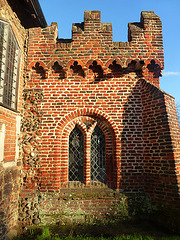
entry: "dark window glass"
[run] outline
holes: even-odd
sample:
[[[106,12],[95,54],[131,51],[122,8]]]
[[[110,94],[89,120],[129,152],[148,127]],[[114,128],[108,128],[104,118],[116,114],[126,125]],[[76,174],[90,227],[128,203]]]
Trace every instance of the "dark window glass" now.
[[[0,102],[7,106],[12,108],[16,108],[16,93],[17,83],[18,63],[19,47],[16,40],[11,28],[10,27],[8,23],[1,21],[0,22]]]
[[[91,180],[94,181],[99,181],[105,183],[106,181],[106,153],[105,140],[105,136],[101,129],[97,126],[96,126],[92,134],[91,139]]]
[[[78,127],[75,127],[72,131],[69,137],[69,181],[79,181],[83,182],[83,172],[84,166],[83,168],[84,162],[84,141],[82,132],[80,131]]]

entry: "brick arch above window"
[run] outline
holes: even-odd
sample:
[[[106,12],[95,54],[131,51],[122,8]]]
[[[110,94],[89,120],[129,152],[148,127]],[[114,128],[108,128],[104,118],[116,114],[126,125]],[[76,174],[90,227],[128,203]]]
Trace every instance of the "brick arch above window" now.
[[[70,132],[76,127],[74,126],[78,126],[78,127],[82,132],[84,136],[86,133],[86,128],[82,121],[80,119],[82,118],[77,118],[74,120],[69,122],[66,126],[63,131],[63,134],[61,134],[65,137],[69,136]]]
[[[61,168],[60,170],[61,174],[60,178],[61,184],[69,182],[68,181],[68,170],[69,154],[68,156],[69,150],[69,137],[71,133],[75,127],[78,127],[79,129],[82,133],[84,137],[84,176],[83,181],[85,185],[92,185],[93,183],[91,182],[90,175],[90,164],[91,158],[90,154],[91,150],[91,137],[94,130],[97,125],[100,128],[104,135],[106,140],[105,144],[106,154],[106,164],[107,168],[106,173],[107,177],[106,178],[106,184],[110,187],[114,186],[113,185],[113,167],[115,159],[115,153],[114,155],[115,148],[114,143],[114,139],[112,135],[112,129],[109,128],[105,122],[98,118],[93,116],[80,116],[70,121],[65,127],[61,133],[60,142],[60,152],[61,152],[60,156]]]
[[[80,108],[68,114],[61,119],[58,123],[56,129],[57,136],[61,137],[62,133],[63,132],[66,125],[73,120],[78,117],[86,116],[92,117],[92,118],[101,120],[110,130],[113,137],[114,138],[116,138],[118,131],[117,126],[111,118],[111,117],[102,111],[98,109],[86,108]]]

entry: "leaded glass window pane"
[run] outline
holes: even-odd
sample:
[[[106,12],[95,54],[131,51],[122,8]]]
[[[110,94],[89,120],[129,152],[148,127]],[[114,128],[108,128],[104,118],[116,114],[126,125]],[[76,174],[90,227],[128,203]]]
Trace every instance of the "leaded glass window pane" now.
[[[16,40],[12,30],[9,25],[9,24],[2,21],[0,21],[0,102],[10,107],[15,108],[16,106],[16,93],[17,81],[18,63],[19,47]]]
[[[3,98],[4,82],[5,74],[6,58],[7,49],[8,39],[8,24],[2,21],[0,21],[0,102],[3,102]]]
[[[83,135],[79,128],[77,127],[75,127],[72,131],[69,137],[69,181],[79,181],[83,182],[83,172],[84,166],[83,168],[84,162],[84,140]]]
[[[105,140],[105,136],[101,129],[97,126],[96,126],[92,134],[91,139],[91,180],[94,181],[99,181],[105,183],[106,181],[106,153]]]

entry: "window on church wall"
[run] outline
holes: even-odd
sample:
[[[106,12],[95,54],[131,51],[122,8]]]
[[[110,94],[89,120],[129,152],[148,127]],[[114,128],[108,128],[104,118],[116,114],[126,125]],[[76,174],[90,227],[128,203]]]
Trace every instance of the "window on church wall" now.
[[[104,183],[106,183],[106,143],[105,136],[102,130],[97,126],[96,126],[91,135],[91,141],[90,146],[91,144],[90,152],[90,173],[89,173],[91,182],[92,181],[98,181]],[[87,172],[85,168],[84,153],[88,153],[86,152],[90,150],[84,149],[84,138],[83,134],[80,129],[76,126],[71,132],[69,136],[69,164],[68,177],[69,181],[78,181],[83,182],[84,178],[83,172]]]
[[[19,47],[13,32],[9,24],[1,20],[0,21],[0,103],[1,103],[6,106],[10,107],[14,109],[16,108],[16,99],[17,81],[18,69],[19,51]]]
[[[82,133],[78,127],[75,127],[70,134],[69,139],[69,181],[79,181],[83,182],[83,178],[84,160],[84,138]]]
[[[97,126],[96,126],[91,136],[91,180],[94,181],[99,181],[105,183],[106,181],[106,157],[105,140],[105,136],[101,129]]]

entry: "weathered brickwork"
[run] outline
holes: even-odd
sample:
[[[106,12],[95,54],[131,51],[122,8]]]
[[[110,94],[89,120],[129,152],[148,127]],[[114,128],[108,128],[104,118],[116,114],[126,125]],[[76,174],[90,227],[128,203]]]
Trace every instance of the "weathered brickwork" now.
[[[34,113],[39,120],[38,131],[30,130],[30,134],[38,143],[36,150],[36,156],[38,156],[38,163],[36,169],[27,161],[23,170],[27,177],[24,183],[22,198],[26,198],[26,194],[47,193],[51,192],[59,194],[68,189],[73,193],[77,188],[82,192],[101,187],[102,195],[106,188],[118,189],[127,193],[135,193],[146,192],[155,201],[174,202],[175,206],[179,205],[178,188],[179,175],[178,164],[179,159],[177,147],[180,143],[177,137],[171,142],[171,135],[175,133],[178,137],[179,130],[175,113],[171,124],[170,122],[172,112],[168,110],[174,107],[173,98],[162,92],[159,88],[159,77],[164,66],[161,19],[153,12],[142,12],[140,23],[130,23],[128,31],[128,43],[112,42],[112,25],[101,23],[100,11],[84,11],[84,23],[72,25],[72,39],[57,39],[57,23],[52,23],[50,27],[29,29],[28,34],[28,49],[27,70],[24,93],[42,92],[44,98],[36,104],[36,112],[33,107],[27,107],[28,111],[25,110],[24,119],[28,118],[33,126]],[[96,126],[100,127],[105,135],[106,143],[106,184],[91,180],[91,135]],[[77,126],[83,134],[84,155],[83,182],[75,182],[69,181],[68,173],[69,159],[69,137],[72,131]],[[40,199],[38,220],[42,217],[43,206],[51,205],[49,196]],[[58,200],[55,207],[66,206]],[[34,174],[32,178],[28,176],[31,169]],[[102,212],[96,203],[97,211]],[[61,209],[54,214],[61,214]],[[32,149],[36,146],[32,141]],[[29,160],[34,162],[32,155]],[[72,200],[70,206],[76,203]],[[88,213],[88,206],[85,212]],[[109,200],[113,204],[114,200]],[[25,130],[25,134],[29,131]]]
[[[97,11],[84,11],[84,23],[74,23],[72,27],[72,39],[58,39],[58,28],[56,22],[45,28],[40,27],[24,29],[16,15],[9,6],[6,0],[2,0],[0,4],[1,19],[10,23],[21,50],[18,87],[17,109],[9,109],[1,104],[0,109],[0,125],[5,124],[4,158],[0,165],[0,216],[2,223],[0,230],[2,236],[12,229],[17,223],[18,218],[21,225],[55,223],[61,224],[73,222],[91,222],[99,218],[127,216],[130,210],[135,213],[150,206],[149,201],[172,205],[175,209],[179,207],[180,167],[180,144],[179,129],[174,99],[159,88],[159,78],[164,67],[164,62],[161,19],[153,12],[142,12],[140,22],[128,24],[128,42],[112,42],[112,25],[108,23],[101,23],[101,13]],[[72,140],[72,147],[83,147],[79,157],[83,156],[81,180],[70,180],[70,174],[76,177],[76,171],[70,171],[70,164],[71,154],[70,147],[72,134],[75,128],[81,133],[78,144]],[[101,175],[92,175],[93,139],[95,129],[101,137],[99,141],[103,142],[99,151],[105,160],[100,167]],[[20,120],[21,115],[21,132],[18,131]],[[18,148],[18,138],[19,139],[20,155]],[[97,174],[97,166],[93,171]]]
[[[62,190],[60,194],[54,194],[42,193],[39,202],[39,215],[42,224],[66,224],[87,223],[91,223],[96,221],[102,219],[106,221],[114,219],[120,217],[124,217],[128,215],[128,204],[127,197],[122,194],[118,192],[113,192],[112,190],[105,188],[104,189],[98,188],[92,188],[90,189],[85,189],[82,191],[78,189],[70,189]],[[47,211],[44,209],[48,209]]]
[[[0,112],[1,124],[5,124],[5,133],[4,150],[4,163],[13,162],[15,162],[16,152],[16,140],[17,136],[16,131],[16,119],[18,115],[17,113],[13,112],[8,109],[4,109],[3,107],[0,107]]]
[[[129,24],[129,38],[131,41],[127,43],[113,43],[112,38],[112,28],[111,24],[101,24],[100,12],[96,11],[92,12],[86,11],[84,17],[84,23],[80,24],[73,24],[71,41],[63,40],[56,40],[57,36],[57,26],[54,22],[51,26],[44,29],[38,28],[29,30],[28,65],[29,74],[26,87],[29,89],[35,88],[43,90],[44,96],[41,109],[42,113],[42,142],[39,154],[42,159],[40,168],[41,176],[41,190],[59,190],[60,186],[68,181],[68,136],[74,127],[70,128],[65,134],[66,125],[71,121],[82,116],[88,116],[94,121],[100,121],[109,129],[111,141],[111,146],[106,148],[109,164],[112,168],[108,177],[108,185],[127,190],[139,189],[143,188],[142,180],[143,156],[142,131],[142,123],[141,88],[138,79],[144,75],[149,76],[148,80],[159,86],[159,74],[163,66],[163,55],[161,25],[160,19],[152,12],[142,12],[141,23],[133,24]],[[90,148],[88,140],[92,133],[85,130],[86,140],[87,159],[85,161],[87,165],[84,175],[84,181],[87,186],[90,181],[89,171],[90,161]],[[86,120],[80,120],[83,126]],[[133,135],[127,133],[133,131]],[[136,111],[136,117],[133,116]]]
[[[18,167],[14,167],[12,168],[5,168],[7,169],[0,168],[0,219],[0,235],[1,237],[11,230],[13,227],[17,225],[18,215],[18,203],[20,187],[20,173]]]
[[[143,114],[143,132],[144,154],[144,171],[146,182],[145,187],[146,191],[150,193],[154,200],[165,203],[169,202],[169,203],[173,202],[177,207],[179,204],[179,182],[180,178],[179,165],[179,130],[177,116],[175,109],[175,105],[174,98],[167,94],[162,91],[153,85],[142,80],[142,92]]]
[[[18,217],[18,204],[20,188],[21,183],[20,178],[20,168],[21,162],[19,159],[19,153],[18,140],[20,132],[20,111],[22,107],[22,95],[23,83],[24,59],[25,55],[24,48],[24,42],[26,37],[26,33],[19,20],[16,15],[9,6],[6,0],[2,0],[0,3],[0,20],[4,21],[9,23],[16,37],[16,39],[20,48],[20,54],[19,58],[21,59],[19,66],[19,76],[17,92],[17,109],[9,109],[2,104],[0,106],[0,126],[5,125],[4,148],[0,150],[3,151],[2,158],[0,161],[0,239],[4,239],[2,238],[17,225]]]

